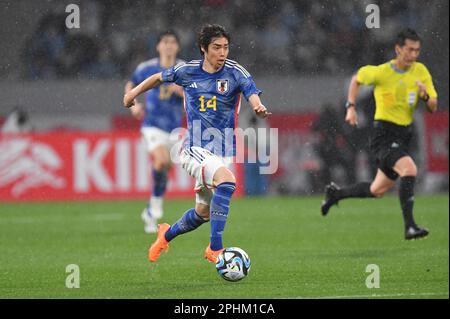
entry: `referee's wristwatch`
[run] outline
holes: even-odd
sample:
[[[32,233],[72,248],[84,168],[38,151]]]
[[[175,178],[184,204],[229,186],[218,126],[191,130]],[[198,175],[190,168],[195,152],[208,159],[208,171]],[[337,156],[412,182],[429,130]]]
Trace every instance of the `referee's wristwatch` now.
[[[345,108],[348,109],[351,107],[355,107],[356,106],[355,103],[347,101],[345,105]]]
[[[429,98],[430,100],[430,95],[427,93],[425,93],[425,96],[421,98],[424,102],[428,102]]]

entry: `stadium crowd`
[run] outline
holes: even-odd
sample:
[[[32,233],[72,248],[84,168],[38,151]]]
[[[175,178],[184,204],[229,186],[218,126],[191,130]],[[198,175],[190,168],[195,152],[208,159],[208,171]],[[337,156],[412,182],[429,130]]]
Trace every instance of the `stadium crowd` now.
[[[422,10],[420,2],[404,0],[388,1],[341,1],[321,0],[313,1],[301,0],[295,1],[259,0],[192,0],[185,2],[154,0],[137,1],[123,0],[79,0],[81,29],[68,29],[65,25],[66,15],[57,10],[43,13],[35,30],[24,43],[22,59],[27,66],[23,75],[25,79],[84,78],[126,78],[139,62],[155,55],[155,44],[158,33],[165,29],[173,29],[179,34],[182,48],[180,56],[186,59],[197,58],[199,54],[195,44],[196,31],[205,21],[226,25],[233,36],[232,58],[247,66],[255,74],[264,71],[273,74],[338,74],[353,69],[356,63],[381,62],[392,57],[391,47],[393,36],[398,28],[425,19],[426,11]],[[366,6],[370,3],[378,3],[382,16],[383,32],[366,28]]]

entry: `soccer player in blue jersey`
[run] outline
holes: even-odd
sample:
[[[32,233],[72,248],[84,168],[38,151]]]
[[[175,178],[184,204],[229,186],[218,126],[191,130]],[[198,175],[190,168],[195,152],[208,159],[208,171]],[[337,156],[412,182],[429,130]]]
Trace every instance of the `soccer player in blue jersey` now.
[[[172,163],[170,158],[169,151],[176,142],[170,139],[169,137],[172,130],[181,126],[181,121],[183,109],[182,104],[183,91],[181,87],[175,84],[165,84],[147,92],[145,106],[137,102],[131,107],[131,112],[137,119],[142,120],[141,133],[152,159],[152,167],[153,187],[149,203],[142,213],[141,217],[145,225],[144,230],[148,233],[153,233],[157,231],[157,220],[163,216],[163,198],[166,190],[167,180],[167,175]],[[138,65],[131,78],[126,84],[125,89],[125,93],[129,92],[136,86],[152,75],[161,72],[183,61],[176,59],[179,48],[179,43],[177,35],[172,31],[166,31],[161,33],[158,39],[156,48],[159,54],[159,58],[153,58]]]
[[[124,96],[124,106],[132,107],[136,97],[146,91],[164,83],[175,83],[183,87],[188,126],[188,131],[180,155],[181,166],[196,180],[196,207],[187,210],[181,218],[172,225],[160,223],[156,240],[150,247],[148,257],[151,262],[155,262],[163,251],[167,251],[170,241],[179,235],[194,230],[207,221],[211,224],[210,242],[205,251],[204,257],[214,263],[218,255],[223,249],[222,236],[228,215],[231,198],[236,188],[236,180],[234,174],[227,168],[235,153],[235,141],[234,130],[240,105],[240,95],[243,94],[257,115],[263,118],[270,114],[259,98],[261,92],[256,86],[250,74],[236,62],[228,59],[230,36],[222,26],[209,24],[202,27],[198,37],[198,45],[203,59],[179,64],[169,69],[151,76]]]

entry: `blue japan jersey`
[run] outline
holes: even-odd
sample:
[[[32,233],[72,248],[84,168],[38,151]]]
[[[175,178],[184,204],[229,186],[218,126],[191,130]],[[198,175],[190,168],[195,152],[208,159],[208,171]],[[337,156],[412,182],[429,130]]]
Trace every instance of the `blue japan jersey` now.
[[[165,84],[146,92],[145,116],[142,122],[142,127],[156,127],[170,133],[172,130],[181,126],[181,121],[183,109],[182,106],[183,98],[168,91],[168,84]],[[140,64],[133,73],[131,81],[136,86],[152,75],[163,71],[164,70],[160,65],[158,57]],[[181,63],[183,60],[177,60],[177,63]]]
[[[184,88],[185,102],[185,108],[187,119],[188,134],[184,142],[184,148],[198,146],[208,150],[217,156],[228,157],[236,155],[236,144],[234,130],[237,126],[237,116],[239,111],[241,92],[247,99],[253,94],[262,94],[256,86],[250,74],[241,66],[237,62],[227,59],[224,66],[218,71],[214,73],[208,73],[202,69],[203,60],[194,60],[187,63],[181,63],[162,72],[163,82],[174,82]]]

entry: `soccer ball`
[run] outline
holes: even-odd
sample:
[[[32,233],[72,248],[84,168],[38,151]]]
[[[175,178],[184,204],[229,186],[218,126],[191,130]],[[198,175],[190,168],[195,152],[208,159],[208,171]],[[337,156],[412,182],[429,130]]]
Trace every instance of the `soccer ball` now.
[[[250,260],[248,255],[245,251],[240,248],[234,247],[230,247],[224,249],[219,255],[216,262],[216,268],[219,275],[224,279],[228,281],[238,281],[246,277],[250,269]]]

